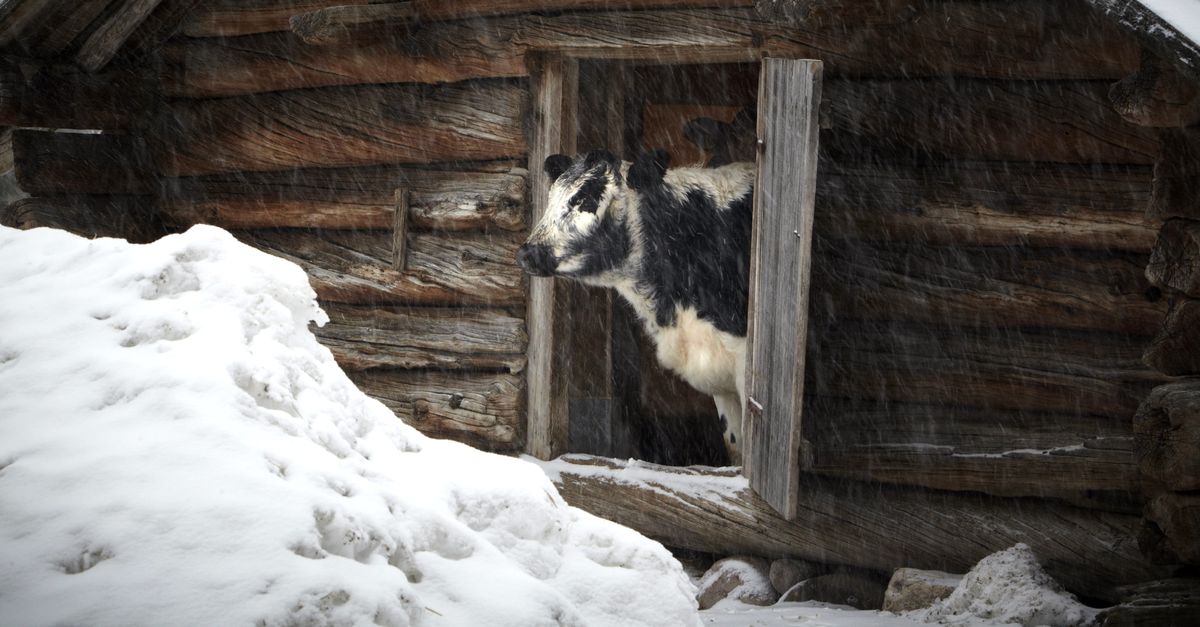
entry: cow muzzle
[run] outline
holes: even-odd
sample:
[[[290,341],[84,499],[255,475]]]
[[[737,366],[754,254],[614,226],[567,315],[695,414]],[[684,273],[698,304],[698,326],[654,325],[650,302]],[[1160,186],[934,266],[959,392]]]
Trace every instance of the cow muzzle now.
[[[554,255],[552,249],[546,245],[525,243],[518,249],[516,258],[519,266],[527,273],[534,276],[545,277],[553,276],[559,262]]]

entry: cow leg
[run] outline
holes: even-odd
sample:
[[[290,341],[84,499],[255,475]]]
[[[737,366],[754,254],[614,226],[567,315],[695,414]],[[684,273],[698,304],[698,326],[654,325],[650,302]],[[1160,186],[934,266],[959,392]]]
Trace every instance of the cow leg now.
[[[737,394],[715,395],[714,400],[719,414],[719,418],[723,431],[723,439],[729,455],[731,465],[740,466],[742,462],[741,456],[742,420],[742,408]]]

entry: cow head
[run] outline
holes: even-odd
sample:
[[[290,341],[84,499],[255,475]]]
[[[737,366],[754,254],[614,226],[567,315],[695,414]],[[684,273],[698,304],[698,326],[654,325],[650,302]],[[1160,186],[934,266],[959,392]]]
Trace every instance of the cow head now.
[[[561,276],[591,282],[603,282],[606,277],[619,271],[629,257],[633,239],[628,212],[628,170],[612,153],[596,151],[572,158],[562,155],[553,155],[545,160],[545,171],[551,181],[545,213],[517,254],[518,265],[533,276]]]

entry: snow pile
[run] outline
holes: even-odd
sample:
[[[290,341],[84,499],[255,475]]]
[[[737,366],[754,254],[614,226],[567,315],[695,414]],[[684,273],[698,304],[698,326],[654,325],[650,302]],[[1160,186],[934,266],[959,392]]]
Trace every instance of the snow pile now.
[[[698,625],[693,588],[676,561],[657,543],[566,505],[538,466],[423,437],[356,389],[307,329],[308,322],[326,320],[300,268],[241,245],[220,229],[202,227],[140,247],[116,240],[86,240],[46,228],[25,232],[0,227],[0,538],[0,614],[8,624],[165,625],[169,624]]]
[[[998,624],[1045,625],[1053,627],[1086,625],[1094,623],[1098,610],[1083,605],[1067,592],[1042,569],[1031,549],[1022,543],[986,557],[967,573],[951,595],[926,609],[912,612],[907,615],[928,622],[975,625],[984,624]]]

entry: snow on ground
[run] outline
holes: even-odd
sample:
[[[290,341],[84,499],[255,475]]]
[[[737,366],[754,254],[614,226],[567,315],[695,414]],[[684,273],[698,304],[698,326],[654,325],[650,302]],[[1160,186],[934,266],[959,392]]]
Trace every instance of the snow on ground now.
[[[0,227],[0,597],[2,622],[16,625],[361,624],[404,625],[695,625],[694,589],[676,560],[657,543],[566,505],[538,466],[423,437],[356,389],[307,329],[310,321],[324,321],[304,274],[297,266],[247,248],[219,229],[202,226],[143,247],[109,239],[91,241],[53,230],[18,231]]]
[[[703,624],[707,627],[914,627],[918,626],[925,627],[924,623],[890,613],[859,610],[849,607],[810,602],[800,603],[780,603],[766,608],[726,601],[702,612]]]

